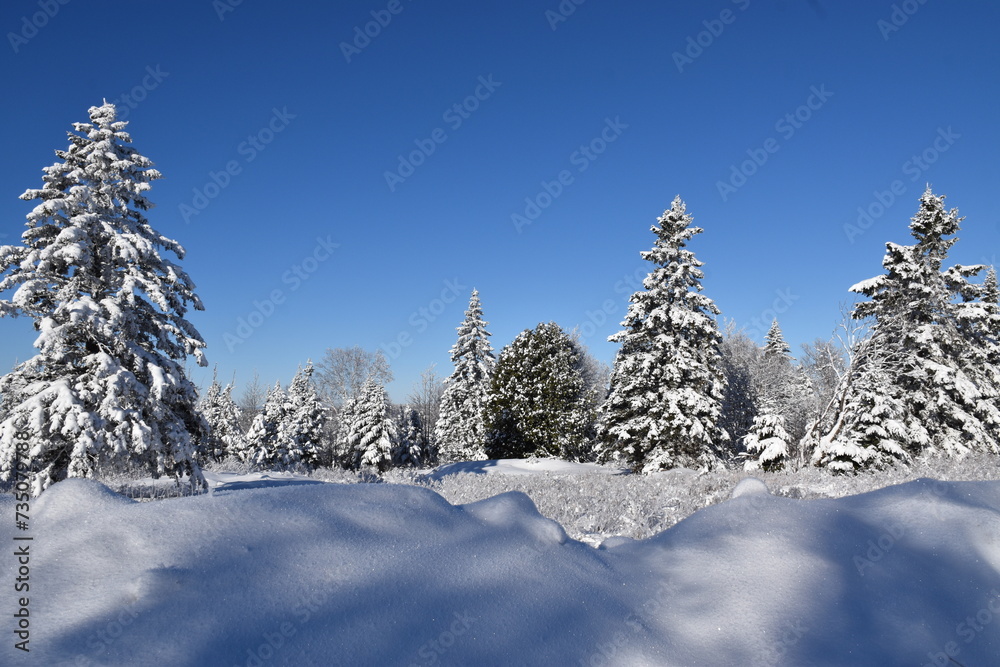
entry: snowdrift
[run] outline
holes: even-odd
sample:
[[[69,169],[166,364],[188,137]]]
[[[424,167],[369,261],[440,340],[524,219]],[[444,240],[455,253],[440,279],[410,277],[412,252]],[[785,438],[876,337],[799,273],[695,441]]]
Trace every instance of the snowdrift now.
[[[5,665],[575,665],[948,665],[950,656],[966,667],[1000,664],[1000,482],[943,483],[925,479],[849,498],[804,501],[773,497],[759,480],[742,481],[729,501],[705,509],[648,540],[610,539],[599,550],[569,539],[560,525],[540,515],[526,495],[514,492],[464,506],[453,506],[429,489],[389,484],[304,484],[272,477],[255,486],[252,479],[229,480],[211,495],[140,503],[130,501],[89,480],[70,480],[57,484],[31,504],[30,654],[13,649],[11,587],[17,568],[11,555],[3,559],[5,635],[0,662]],[[11,546],[12,521],[4,521],[1,538]],[[0,501],[5,517],[14,515],[10,497]]]

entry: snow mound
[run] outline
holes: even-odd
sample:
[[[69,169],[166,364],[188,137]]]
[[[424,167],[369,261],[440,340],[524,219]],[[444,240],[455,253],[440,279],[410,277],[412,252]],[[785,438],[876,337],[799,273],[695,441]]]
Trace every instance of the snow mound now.
[[[204,471],[204,475],[212,492],[240,490],[302,484],[319,484],[324,482],[307,477],[308,476],[285,472],[272,472],[241,474],[236,473]]]
[[[104,485],[91,479],[69,478],[49,487],[32,504],[32,510],[36,517],[48,515],[59,515],[70,512],[84,512],[88,514],[99,514],[103,511],[134,503],[134,501],[114,492]]]
[[[631,544],[636,542],[636,540],[632,538],[623,536],[615,536],[606,539],[601,542],[598,548],[602,550],[613,549],[620,546]]]
[[[742,480],[736,485],[731,493],[731,498],[734,499],[743,496],[752,496],[771,495],[765,482],[757,478],[749,477]]]
[[[490,498],[461,506],[464,511],[487,524],[498,528],[520,530],[531,536],[537,545],[560,545],[566,543],[568,537],[563,527],[556,522],[542,516],[528,495],[518,491],[511,491]]]

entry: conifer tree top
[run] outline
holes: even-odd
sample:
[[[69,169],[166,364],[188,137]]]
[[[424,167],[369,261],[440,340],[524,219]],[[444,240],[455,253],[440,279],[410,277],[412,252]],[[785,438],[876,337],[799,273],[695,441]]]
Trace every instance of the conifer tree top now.
[[[766,359],[783,359],[792,361],[791,348],[785,340],[777,320],[775,319],[765,337],[764,354]]]
[[[465,318],[457,329],[458,337],[450,352],[451,359],[457,370],[462,366],[463,361],[472,363],[477,365],[484,364],[487,371],[491,369],[494,360],[493,349],[488,339],[492,334],[486,330],[487,321],[483,321],[483,313],[478,291],[474,289],[471,295],[468,308],[465,312]]]
[[[958,232],[960,224],[964,218],[958,216],[957,209],[945,210],[944,205],[945,195],[934,195],[928,185],[920,200],[920,207],[911,220],[910,229],[913,236],[921,247],[933,262],[932,266],[933,270],[939,270],[942,262],[948,251],[958,239],[954,238],[946,239],[944,237],[952,236]]]
[[[189,306],[204,310],[192,280],[179,266],[159,254],[162,247],[183,260],[185,252],[180,244],[154,231],[143,213],[153,207],[145,195],[152,181],[162,177],[149,159],[136,152],[113,103],[89,108],[90,123],[73,123],[69,149],[55,151],[61,161],[44,169],[43,188],[24,191],[20,199],[42,201],[28,214],[22,246],[0,246],[0,292],[17,288],[10,301],[0,301],[0,315],[23,314],[37,319],[48,318],[59,324],[103,312],[107,319],[98,327],[106,337],[135,337],[148,349],[157,348],[175,361],[192,354],[200,366],[206,366],[203,339],[184,317]],[[43,333],[35,347],[44,345],[44,334],[53,324],[40,327]]]

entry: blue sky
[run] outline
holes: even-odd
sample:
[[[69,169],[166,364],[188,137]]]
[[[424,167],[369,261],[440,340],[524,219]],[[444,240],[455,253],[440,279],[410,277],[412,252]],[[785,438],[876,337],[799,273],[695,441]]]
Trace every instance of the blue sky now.
[[[151,190],[153,227],[187,247],[185,266],[207,308],[190,314],[223,378],[288,382],[299,363],[322,358],[325,348],[354,346],[386,349],[396,376],[390,394],[401,401],[428,364],[445,376],[451,371],[448,354],[472,288],[478,287],[497,349],[542,320],[580,328],[594,355],[611,363],[617,347],[605,341],[624,314],[628,296],[647,271],[638,255],[654,242],[649,227],[678,193],[704,232],[689,246],[705,264],[705,291],[728,317],[759,338],[775,313],[793,347],[832,333],[851,284],[878,274],[885,241],[908,242],[907,225],[927,181],[967,218],[951,259],[965,263],[993,262],[1000,242],[998,87],[1000,5],[992,1],[726,0],[691,3],[562,1],[264,3],[256,0],[143,1],[9,0],[0,9],[0,65],[6,94],[0,115],[8,130],[0,174],[0,233],[16,243],[30,205],[17,195],[41,184],[41,171],[66,144],[65,132],[105,98],[120,101],[136,145],[165,175]],[[3,367],[32,354],[29,320],[0,320]],[[203,384],[211,371],[198,369],[192,377]]]

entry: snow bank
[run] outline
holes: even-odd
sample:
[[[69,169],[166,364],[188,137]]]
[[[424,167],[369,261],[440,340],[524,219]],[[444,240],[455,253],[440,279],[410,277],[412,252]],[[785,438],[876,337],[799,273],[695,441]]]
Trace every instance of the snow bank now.
[[[946,665],[949,653],[963,665],[995,665],[1000,654],[1000,482],[943,483],[925,479],[849,498],[807,501],[776,497],[750,482],[730,500],[707,508],[647,541],[611,540],[599,550],[567,538],[561,526],[539,515],[526,495],[511,493],[464,506],[453,506],[429,489],[389,484],[304,484],[294,479],[228,479],[210,495],[137,503],[116,496],[97,483],[80,480],[58,483],[32,504],[30,655],[15,650],[8,630],[0,656],[3,665],[551,665]],[[14,581],[13,558],[2,560],[4,582]],[[11,521],[4,521],[0,538],[11,545]],[[0,510],[12,515],[10,498],[2,499]]]

